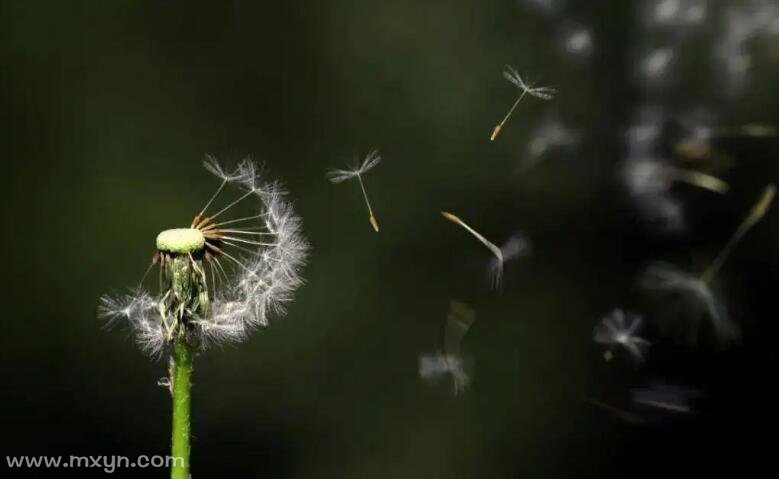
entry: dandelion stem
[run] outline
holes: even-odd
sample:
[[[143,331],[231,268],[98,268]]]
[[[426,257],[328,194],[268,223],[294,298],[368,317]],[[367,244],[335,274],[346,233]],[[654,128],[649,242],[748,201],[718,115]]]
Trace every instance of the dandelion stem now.
[[[491,136],[490,140],[493,142],[498,135],[501,129],[505,124],[513,113],[516,108],[527,92],[524,88],[521,94],[514,103],[508,112],[502,120],[494,129]]]
[[[358,172],[357,176],[366,204],[367,208],[369,212],[369,219],[372,226],[376,232],[379,232],[379,227],[378,223],[374,214],[365,188],[360,174]]]
[[[171,472],[171,479],[189,479],[190,439],[191,376],[192,370],[192,350],[185,340],[179,339],[174,343],[173,352],[173,383],[172,406],[173,411],[172,430],[172,451],[173,461]]]
[[[736,230],[722,250],[700,277],[701,281],[708,284],[714,279],[736,246],[750,229],[758,223],[766,213],[772,202],[776,192],[776,187],[772,184],[766,187],[761,196],[749,213]]]

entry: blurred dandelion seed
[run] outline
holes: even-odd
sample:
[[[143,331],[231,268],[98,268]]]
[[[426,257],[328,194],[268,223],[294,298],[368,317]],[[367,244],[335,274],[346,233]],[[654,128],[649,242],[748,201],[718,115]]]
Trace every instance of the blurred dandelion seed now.
[[[494,288],[498,288],[502,282],[503,270],[506,263],[518,257],[529,249],[529,240],[523,235],[519,233],[513,236],[500,248],[472,228],[458,217],[451,213],[442,211],[441,213],[444,218],[462,227],[468,231],[488,249],[494,256],[490,262],[488,268],[491,283]]]
[[[552,100],[557,91],[554,88],[548,87],[535,86],[524,81],[517,71],[512,66],[507,66],[503,74],[506,79],[520,89],[521,93],[507,113],[498,125],[494,128],[489,141],[494,141],[497,137],[503,127],[526,94],[544,100]]]
[[[593,336],[595,342],[608,346],[620,347],[630,354],[633,359],[638,362],[643,362],[645,359],[645,351],[650,345],[649,341],[642,338],[637,335],[642,323],[641,317],[632,313],[626,312],[620,309],[615,309],[598,323],[594,329]]]
[[[463,392],[470,383],[470,377],[467,366],[467,362],[463,357],[461,345],[464,338],[475,320],[475,312],[466,304],[452,299],[444,329],[444,345],[443,354],[422,355],[419,359],[419,376],[426,381],[435,381],[442,376],[447,375],[452,376],[453,392],[455,396]]]
[[[625,176],[627,185],[631,193],[638,195],[657,194],[666,193],[670,188],[672,183],[677,182],[685,183],[712,192],[723,194],[729,190],[729,186],[726,182],[715,177],[698,171],[675,167],[659,161],[646,159],[628,161],[625,168]]]
[[[661,263],[651,265],[642,276],[642,285],[647,289],[663,294],[677,294],[682,300],[682,318],[689,322],[688,335],[695,344],[702,319],[707,318],[711,323],[715,337],[718,341],[727,343],[737,339],[740,333],[738,326],[730,320],[724,306],[710,289],[712,283],[736,246],[751,228],[755,226],[764,217],[771,205],[776,193],[776,187],[771,183],[764,190],[758,200],[719,253],[701,275],[697,276],[682,271],[672,265]]]
[[[658,383],[645,388],[638,388],[631,391],[632,401],[637,404],[674,413],[683,413],[688,414],[694,412],[693,406],[693,402],[704,395],[700,391],[687,387]]]
[[[380,163],[381,157],[378,150],[373,150],[367,154],[362,163],[345,170],[341,169],[331,169],[326,175],[329,181],[334,184],[340,183],[355,177],[358,179],[367,209],[369,213],[369,220],[374,230],[379,233],[379,226],[373,211],[361,176],[366,173]]]

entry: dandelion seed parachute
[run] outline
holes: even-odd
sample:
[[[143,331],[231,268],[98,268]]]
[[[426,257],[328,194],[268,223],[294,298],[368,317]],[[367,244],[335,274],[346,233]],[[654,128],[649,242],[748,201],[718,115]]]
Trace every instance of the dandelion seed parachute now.
[[[667,333],[679,339],[685,339],[693,344],[697,343],[705,323],[709,324],[712,335],[717,343],[726,344],[733,342],[740,336],[740,328],[731,320],[724,305],[703,280],[667,263],[655,263],[647,268],[641,279],[641,286],[647,290],[666,299],[663,301],[666,308],[658,319],[659,326]]]
[[[488,265],[488,272],[491,284],[495,289],[501,285],[504,265],[508,262],[520,256],[528,251],[530,247],[530,242],[523,234],[519,233],[514,235],[501,247],[497,246],[475,230],[457,216],[448,212],[442,211],[441,213],[444,218],[462,227],[472,235],[488,249],[493,255]]]
[[[373,210],[362,179],[362,175],[368,172],[381,162],[381,157],[378,150],[373,150],[367,154],[362,163],[358,165],[356,164],[351,168],[345,170],[341,169],[333,169],[327,172],[326,176],[331,183],[337,184],[356,177],[360,185],[364,200],[369,213],[369,221],[375,232],[379,232],[379,225]]]
[[[283,314],[284,308],[303,281],[300,272],[306,258],[308,246],[301,233],[301,225],[279,183],[262,183],[257,165],[248,159],[241,161],[235,169],[226,170],[211,156],[204,163],[205,169],[222,181],[206,205],[195,217],[190,228],[167,230],[159,235],[155,262],[161,269],[161,281],[170,265],[179,261],[187,271],[195,271],[205,290],[193,302],[178,306],[187,310],[181,314],[184,338],[191,344],[204,348],[211,345],[243,341],[251,330],[267,325],[271,314]],[[119,297],[103,296],[100,301],[99,314],[111,324],[121,320],[129,323],[142,350],[154,356],[160,356],[172,342],[171,326],[166,320],[171,294],[178,295],[177,290],[161,291],[155,296],[141,288]],[[256,212],[250,216],[230,218],[234,205],[250,200],[255,203]],[[226,189],[235,189],[239,195],[220,208],[213,206]],[[215,211],[208,216],[204,216],[209,209]]]
[[[729,319],[725,308],[710,289],[710,285],[723,266],[735,247],[743,238],[749,230],[761,221],[770,209],[776,194],[776,185],[768,184],[758,199],[720,252],[702,274],[695,276],[686,273],[671,265],[660,263],[651,265],[643,275],[641,282],[647,290],[677,299],[682,321],[671,323],[677,325],[675,329],[687,322],[688,337],[695,343],[701,323],[705,317],[710,320],[715,338],[721,343],[730,343],[740,336],[740,330],[736,324]]]
[[[608,346],[617,346],[622,348],[628,353],[638,362],[643,362],[645,359],[645,351],[650,345],[650,343],[637,335],[642,323],[642,319],[638,316],[620,309],[617,309],[602,319],[595,327],[593,333],[593,338],[596,343],[602,344]]]
[[[503,74],[504,78],[518,88],[522,92],[505,115],[498,125],[495,126],[490,137],[490,141],[494,141],[525,95],[529,95],[544,100],[552,100],[557,91],[553,88],[549,87],[537,87],[525,81],[513,67],[507,66]]]
[[[444,353],[428,354],[419,356],[418,372],[420,377],[427,382],[436,382],[444,376],[451,376],[454,396],[458,395],[466,389],[470,382],[470,363],[463,356],[461,348],[462,341],[475,320],[475,312],[465,304],[452,299],[444,331]]]

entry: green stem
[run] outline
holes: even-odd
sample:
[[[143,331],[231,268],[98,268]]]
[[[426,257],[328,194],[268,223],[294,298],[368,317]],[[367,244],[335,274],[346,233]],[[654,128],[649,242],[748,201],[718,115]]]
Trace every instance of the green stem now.
[[[173,458],[171,472],[171,479],[189,479],[190,453],[190,412],[191,396],[192,350],[185,340],[177,339],[173,347],[173,365],[172,378],[173,382],[172,403],[172,454]]]

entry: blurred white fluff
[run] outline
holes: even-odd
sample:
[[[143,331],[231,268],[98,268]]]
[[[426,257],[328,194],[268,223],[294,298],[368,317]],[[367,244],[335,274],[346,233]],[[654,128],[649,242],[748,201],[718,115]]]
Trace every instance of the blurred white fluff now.
[[[443,354],[436,354],[432,355],[420,355],[419,360],[418,371],[421,378],[426,381],[433,383],[437,382],[448,376],[452,377],[453,391],[457,396],[466,390],[470,382],[470,376],[466,369],[465,361],[461,357]]]
[[[670,66],[675,55],[674,49],[669,46],[664,48],[659,48],[649,51],[643,58],[640,63],[640,69],[644,79],[653,82],[660,81],[666,78]]]
[[[726,86],[731,94],[739,94],[745,89],[746,77],[752,63],[751,55],[749,49],[751,41],[759,36],[768,35],[772,36],[779,34],[779,4],[774,0],[752,0],[729,5],[725,10],[725,24],[715,50],[715,55],[725,73]]]
[[[497,289],[502,285],[503,273],[505,264],[527,254],[530,250],[531,245],[529,240],[523,233],[516,233],[509,238],[500,248],[501,253],[500,257],[494,256],[489,260],[488,271],[490,282],[493,288]]]
[[[648,8],[647,17],[650,23],[655,26],[672,27],[688,27],[699,24],[706,20],[708,12],[707,0],[652,0],[647,3]]]
[[[425,381],[435,383],[449,375],[452,379],[454,395],[458,395],[466,389],[470,382],[470,362],[463,358],[461,346],[464,338],[475,320],[475,312],[463,302],[451,300],[444,330],[444,351],[433,354],[428,354],[419,356],[418,374]]]
[[[624,311],[620,309],[616,309],[603,318],[595,327],[593,333],[593,338],[596,343],[602,344],[608,346],[617,346],[623,348],[632,358],[638,362],[643,362],[645,359],[645,353],[650,345],[649,341],[637,336],[642,323],[641,317],[632,313]]]
[[[560,7],[561,0],[524,0],[525,2],[530,4],[534,7],[540,9],[546,13],[555,13]]]
[[[685,272],[668,263],[656,263],[649,266],[641,278],[640,284],[646,290],[659,296],[662,304],[667,309],[659,316],[661,328],[673,336],[696,344],[702,334],[703,327],[707,324],[715,342],[722,344],[732,343],[740,337],[740,328],[729,317],[725,307],[715,295],[707,283],[698,277]]]
[[[195,343],[202,347],[245,340],[250,330],[268,325],[269,315],[283,313],[285,304],[292,300],[294,291],[303,283],[300,273],[307,255],[308,245],[301,233],[301,223],[284,197],[284,192],[278,183],[261,183],[257,168],[251,160],[244,160],[233,170],[224,170],[212,157],[204,163],[205,168],[221,180],[224,186],[232,186],[257,203],[256,216],[251,217],[253,228],[262,231],[263,241],[240,247],[240,253],[234,253],[236,262],[232,270],[219,268],[224,276],[217,284],[211,300],[211,310],[209,316],[190,318],[191,333]],[[160,355],[167,345],[168,336],[158,311],[159,297],[154,297],[141,288],[125,295],[117,297],[103,296],[100,301],[99,314],[111,324],[118,320],[127,320],[135,332],[137,341],[142,350],[152,355]]]
[[[558,119],[553,115],[549,115],[533,132],[528,147],[528,154],[527,159],[522,162],[521,169],[526,171],[537,165],[545,155],[555,150],[562,150],[574,146],[578,141],[578,136],[572,129],[567,127]]]
[[[136,340],[139,346],[143,351],[152,355],[159,354],[165,346],[167,339],[167,335],[163,327],[157,307],[158,301],[148,293],[140,288],[124,295],[113,297],[105,295],[100,298],[98,309],[99,316],[105,319],[109,328],[123,321],[128,321],[136,335]]]
[[[636,388],[631,391],[631,398],[633,402],[642,406],[674,413],[694,413],[694,401],[704,395],[701,392],[690,387],[668,384],[662,382],[658,382],[643,388]]]
[[[657,159],[628,159],[624,164],[622,170],[622,179],[628,193],[642,218],[668,232],[675,232],[683,230],[685,226],[684,212],[681,203],[671,195],[670,188],[672,184],[672,178],[668,173],[666,166]]]
[[[571,26],[563,33],[563,47],[566,53],[575,57],[587,57],[592,53],[593,47],[593,39],[591,30],[582,26]]]

